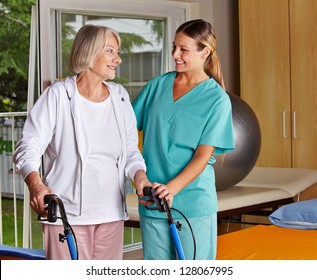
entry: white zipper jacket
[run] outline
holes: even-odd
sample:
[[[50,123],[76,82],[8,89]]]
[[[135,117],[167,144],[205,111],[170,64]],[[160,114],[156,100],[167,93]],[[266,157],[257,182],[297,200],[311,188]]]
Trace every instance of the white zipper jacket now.
[[[34,105],[24,125],[22,138],[18,143],[12,159],[16,165],[17,170],[24,178],[31,172],[40,170],[42,154],[44,170],[43,183],[52,188],[62,200],[67,212],[76,215],[81,215],[82,185],[83,169],[86,163],[89,147],[88,137],[82,118],[86,118],[79,111],[78,91],[76,85],[76,76],[66,78],[64,81],[57,81],[45,90]],[[125,179],[132,181],[137,170],[146,170],[144,160],[138,148],[138,137],[134,112],[131,105],[129,95],[123,86],[110,82],[104,82],[110,93],[121,138],[122,153],[118,162],[119,181],[126,219],[128,218],[125,200]],[[104,167],[100,166],[101,172]]]

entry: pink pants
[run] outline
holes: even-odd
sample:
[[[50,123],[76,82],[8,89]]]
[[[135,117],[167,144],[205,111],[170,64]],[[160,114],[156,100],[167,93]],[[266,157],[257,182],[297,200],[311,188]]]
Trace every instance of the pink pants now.
[[[118,221],[114,222],[106,223],[95,225],[86,225],[72,226],[74,232],[76,237],[78,249],[78,256],[80,260],[122,260],[123,256],[123,249],[124,221]],[[66,239],[63,243],[59,241],[59,235],[60,233],[64,234],[64,226],[47,224],[43,224],[44,242],[46,257],[47,260],[70,260],[71,258]]]

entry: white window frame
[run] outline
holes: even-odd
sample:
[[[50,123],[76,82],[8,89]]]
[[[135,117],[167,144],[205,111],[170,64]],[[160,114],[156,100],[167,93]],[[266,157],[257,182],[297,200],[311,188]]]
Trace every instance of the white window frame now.
[[[98,15],[102,15],[106,12],[107,14],[130,16],[144,18],[154,17],[161,18],[165,18],[167,23],[166,30],[167,35],[166,46],[167,54],[171,54],[172,38],[178,26],[185,21],[197,17],[198,3],[189,3],[173,1],[153,0],[63,0],[38,0],[39,18],[39,71],[40,91],[42,92],[45,87],[56,79],[56,44],[55,40],[56,24],[55,16],[57,10],[72,13],[86,13]],[[165,55],[164,65],[166,65],[165,71],[172,70],[172,60],[170,55]]]

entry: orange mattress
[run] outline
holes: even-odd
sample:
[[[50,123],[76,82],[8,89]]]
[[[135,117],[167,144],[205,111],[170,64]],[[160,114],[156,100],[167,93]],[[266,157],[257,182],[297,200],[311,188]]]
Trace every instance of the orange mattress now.
[[[230,233],[225,234],[218,236],[218,242],[217,259],[220,260],[317,260],[317,230],[301,230],[297,229],[283,228],[272,225],[267,226],[263,225],[258,225],[249,228]]]

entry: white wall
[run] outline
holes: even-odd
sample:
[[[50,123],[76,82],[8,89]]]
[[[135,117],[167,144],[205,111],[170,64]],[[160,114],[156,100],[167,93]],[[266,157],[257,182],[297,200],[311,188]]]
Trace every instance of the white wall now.
[[[238,0],[176,0],[179,2],[190,2],[199,3],[199,9],[198,16],[203,19],[210,22],[214,27],[217,38],[217,51],[220,58],[227,91],[240,96],[240,86],[239,63],[239,52],[238,29],[238,17],[237,12]],[[148,0],[152,2],[156,0]],[[170,1],[176,1],[174,0],[167,0]]]

